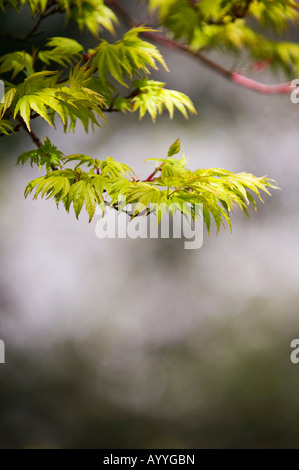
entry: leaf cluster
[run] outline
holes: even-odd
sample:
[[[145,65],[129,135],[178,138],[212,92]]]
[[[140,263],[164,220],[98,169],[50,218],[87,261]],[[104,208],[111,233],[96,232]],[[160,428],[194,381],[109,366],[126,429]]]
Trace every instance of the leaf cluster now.
[[[195,1],[185,0],[148,0],[150,11],[157,13],[159,23],[167,28],[175,39],[184,40],[194,51],[201,51],[215,49],[240,55],[245,52],[249,60],[266,62],[275,69],[281,69],[289,76],[299,71],[299,44],[270,39],[272,30],[276,37],[285,32],[291,24],[298,23],[299,15],[297,2],[293,0],[216,0],[212,2],[208,0]]]
[[[12,34],[13,39],[25,40],[24,47],[0,56],[0,76],[5,79],[5,94],[0,103],[0,136],[11,135],[24,127],[37,145],[37,149],[20,154],[17,163],[36,165],[47,173],[27,184],[25,196],[33,192],[35,199],[39,196],[54,199],[57,205],[63,204],[68,213],[72,206],[77,218],[84,207],[92,221],[97,204],[103,211],[107,205],[123,211],[125,203],[134,207],[131,217],[155,212],[159,222],[165,211],[182,213],[190,220],[200,216],[196,211],[197,203],[203,206],[202,216],[209,232],[213,218],[217,230],[226,223],[231,224],[231,214],[236,206],[247,215],[250,203],[256,208],[256,199],[276,186],[274,182],[265,177],[259,178],[247,173],[235,173],[219,168],[188,170],[185,156],[177,157],[181,146],[178,140],[170,147],[166,158],[152,159],[157,167],[146,179],[140,181],[128,166],[109,157],[103,160],[85,155],[65,155],[46,137],[43,143],[32,132],[32,121],[39,117],[52,127],[60,120],[65,132],[74,131],[78,122],[88,131],[105,123],[104,112],[137,112],[140,119],[149,114],[153,122],[166,109],[171,119],[176,109],[186,118],[197,111],[188,96],[176,90],[169,90],[164,82],[151,79],[149,75],[160,67],[168,69],[160,50],[149,41],[157,31],[145,26],[134,26],[113,42],[97,37],[102,28],[114,34],[118,21],[108,2],[103,0],[0,0],[0,11],[6,13],[12,6],[18,13],[23,8],[29,8],[38,25],[46,17],[55,13],[63,14],[68,21],[76,21],[79,32],[87,29],[96,39],[95,46],[86,51],[80,41],[66,37],[50,37],[40,46],[26,47],[34,36],[36,27],[22,38]],[[299,46],[294,43],[270,39],[269,29],[277,35],[283,33],[290,24],[298,20],[297,2],[292,0],[164,0],[146,0],[150,13],[156,16],[158,25],[165,28],[165,42],[171,37],[195,51],[219,50],[248,57],[251,61],[262,61],[290,75],[299,69]]]
[[[47,174],[32,181],[26,187],[25,196],[34,191],[34,200],[39,196],[54,199],[58,206],[61,201],[68,213],[72,204],[77,219],[84,206],[91,222],[97,205],[104,211],[107,204],[121,211],[128,204],[134,207],[131,217],[156,212],[159,223],[166,210],[173,214],[178,211],[191,220],[199,216],[195,206],[202,203],[203,211],[202,216],[209,232],[211,227],[211,217],[215,221],[217,232],[226,221],[231,228],[230,216],[236,206],[248,216],[248,207],[250,203],[256,208],[255,194],[261,201],[261,191],[269,195],[269,188],[276,187],[274,182],[265,177],[259,178],[247,173],[235,173],[217,168],[197,170],[193,172],[186,167],[187,161],[185,157],[177,158],[176,154],[180,151],[180,144],[178,140],[173,143],[169,150],[166,158],[158,159],[152,159],[156,164],[155,177],[141,181],[136,178],[131,168],[109,157],[104,160],[94,159],[86,155],[71,155],[65,158],[47,138],[45,143],[38,151],[34,150],[20,155],[19,162],[25,163],[29,159],[31,163],[35,163],[41,167],[46,164]],[[61,169],[50,172],[52,165],[59,165]],[[65,164],[77,163],[74,168],[65,168]],[[89,171],[84,171],[82,167],[86,166]]]

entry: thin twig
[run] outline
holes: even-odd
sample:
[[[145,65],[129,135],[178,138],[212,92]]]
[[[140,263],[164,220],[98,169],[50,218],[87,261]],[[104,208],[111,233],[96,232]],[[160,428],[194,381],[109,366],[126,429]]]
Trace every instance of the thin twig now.
[[[132,26],[134,23],[129,13],[120,5],[118,1],[114,0],[105,0],[105,2],[116,14],[120,16],[120,17],[123,21],[128,27],[132,27]]]
[[[52,6],[52,2],[51,1],[45,12],[40,14],[36,22],[33,26],[29,32],[24,35],[20,36],[6,32],[7,33],[0,33],[0,37],[12,39],[20,41],[28,41],[34,34],[40,25],[43,20],[49,16],[59,12],[64,12],[64,10],[58,5],[51,9],[53,10],[47,10]]]
[[[31,138],[35,144],[38,148],[42,145],[41,141],[33,131],[29,129],[28,128],[23,118],[18,114],[16,116],[16,120],[20,122],[19,123],[20,127],[24,127],[25,130]]]
[[[30,31],[24,36],[23,35],[23,40],[27,40],[33,36],[35,32],[38,28],[42,21],[49,16],[59,12],[63,12],[63,11],[60,6],[55,6],[52,10],[46,11],[40,15],[37,21]]]
[[[162,168],[165,164],[165,162],[164,162],[152,172],[147,178],[148,179],[143,180],[143,182],[151,182],[155,181],[154,177]]]
[[[42,147],[42,143],[40,139],[35,133],[32,129],[28,129],[23,119],[20,115],[17,115],[16,118],[19,122],[19,123],[24,129],[30,137],[31,139],[37,147],[38,148]],[[51,167],[52,171],[58,170],[58,168],[53,164],[51,164]]]
[[[1,38],[6,38],[20,41],[24,41],[24,37],[20,36],[7,32],[1,32],[0,35]]]
[[[26,125],[24,128],[25,130],[31,138],[32,140],[38,148],[40,148],[42,144],[40,139],[39,138],[33,131],[28,129]]]
[[[3,133],[0,134],[0,137],[4,137],[4,136],[9,134],[18,132],[25,126],[26,126],[25,122],[23,119],[19,119],[18,115],[16,118],[17,121],[18,119],[18,124],[11,130],[6,132],[5,134]],[[36,118],[40,116],[38,113],[32,113],[30,116],[30,120],[36,119]]]

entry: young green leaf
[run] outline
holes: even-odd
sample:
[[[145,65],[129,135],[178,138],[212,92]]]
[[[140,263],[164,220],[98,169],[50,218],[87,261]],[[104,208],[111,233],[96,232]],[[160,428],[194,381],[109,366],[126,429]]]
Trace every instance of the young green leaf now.
[[[178,138],[170,147],[168,151],[168,157],[171,157],[176,154],[179,153],[180,149],[180,141]]]

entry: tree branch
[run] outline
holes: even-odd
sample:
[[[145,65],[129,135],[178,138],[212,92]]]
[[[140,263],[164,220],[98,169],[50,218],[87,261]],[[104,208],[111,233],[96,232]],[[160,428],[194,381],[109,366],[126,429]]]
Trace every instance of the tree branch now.
[[[126,25],[131,28],[134,24],[134,23],[129,13],[115,0],[105,0],[105,3],[113,10],[115,14],[119,15],[119,16]]]
[[[20,36],[7,32],[0,32],[0,38],[4,38],[13,39],[19,41],[24,41],[24,37]]]
[[[41,22],[46,18],[56,13],[62,13],[64,10],[58,5],[50,10],[46,11],[40,15],[37,21],[30,31],[23,37],[24,40],[28,40],[31,36],[32,37],[35,32],[38,28]],[[51,2],[49,6],[50,8],[51,4]]]
[[[21,122],[20,119],[17,125],[11,130],[10,130],[5,133],[0,133],[0,138],[3,137],[4,137],[10,134],[18,132],[25,126],[26,126],[25,122],[22,120]],[[115,112],[119,112],[119,110],[113,107],[113,101],[110,106],[106,108],[101,108],[101,111],[104,112],[110,112],[108,113]],[[30,116],[30,120],[36,119],[37,118],[41,116],[37,113],[35,113]]]
[[[289,94],[294,88],[290,82],[272,85],[264,84],[254,80],[250,79],[239,73],[229,70],[200,53],[193,50],[185,44],[175,41],[155,32],[146,31],[142,33],[143,37],[172,49],[180,51],[185,53],[196,59],[200,63],[214,72],[235,84],[244,88],[257,92],[265,94]],[[118,15],[128,27],[138,26],[132,19],[127,11],[119,4],[117,0],[105,0],[105,3]],[[251,1],[247,1],[246,9],[242,13],[243,15],[247,13]]]
[[[264,94],[286,94],[291,92],[294,88],[291,84],[291,82],[271,85],[261,83],[257,81],[250,79],[239,73],[231,71],[222,66],[203,55],[191,49],[187,46],[183,44],[165,37],[162,35],[147,31],[141,34],[153,41],[164,45],[170,48],[184,52],[196,59],[205,66],[233,83],[245,88]]]

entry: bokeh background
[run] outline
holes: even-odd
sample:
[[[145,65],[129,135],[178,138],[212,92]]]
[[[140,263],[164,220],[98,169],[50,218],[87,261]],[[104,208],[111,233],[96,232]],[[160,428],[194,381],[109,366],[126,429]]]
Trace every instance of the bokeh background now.
[[[178,136],[191,168],[222,167],[236,172],[246,171],[275,178],[280,188],[248,219],[237,211],[233,216],[233,234],[226,227],[218,236],[205,234],[201,250],[184,250],[183,241],[175,239],[99,240],[95,234],[96,220],[89,224],[84,214],[77,220],[62,209],[58,211],[53,202],[24,200],[23,193],[26,183],[38,175],[36,169],[15,166],[17,155],[34,147],[25,132],[1,139],[0,208],[0,337],[6,343],[6,365],[0,365],[0,448],[298,448],[299,444],[299,366],[290,362],[291,340],[299,337],[299,257],[298,236],[299,230],[298,191],[299,169],[298,142],[299,105],[292,104],[288,96],[263,96],[234,86],[183,55],[162,49],[171,72],[157,72],[154,77],[167,81],[167,86],[188,93],[195,103],[198,115],[186,121],[177,114],[171,122],[165,114],[153,125],[148,117],[139,123],[136,115],[109,115],[109,125],[87,136],[79,125],[76,134],[65,135],[60,127],[55,132],[35,120],[33,129],[41,136],[48,135],[64,153],[86,153],[100,159],[110,155],[132,166],[140,174],[146,176],[151,167],[143,162],[147,158],[164,156],[170,145]],[[13,27],[26,31],[33,22],[24,10],[21,22],[13,12],[0,20],[1,31]],[[63,33],[63,19],[45,20],[44,31],[54,36],[68,34],[77,38],[73,24]],[[16,45],[1,38],[1,53],[7,52]],[[143,7],[129,1],[135,15],[143,18]],[[260,74],[257,78],[270,82],[281,78]],[[230,67],[233,61],[221,56],[215,58]],[[87,34],[82,40],[87,47],[95,43]],[[247,63],[240,60],[233,64],[243,70]]]

